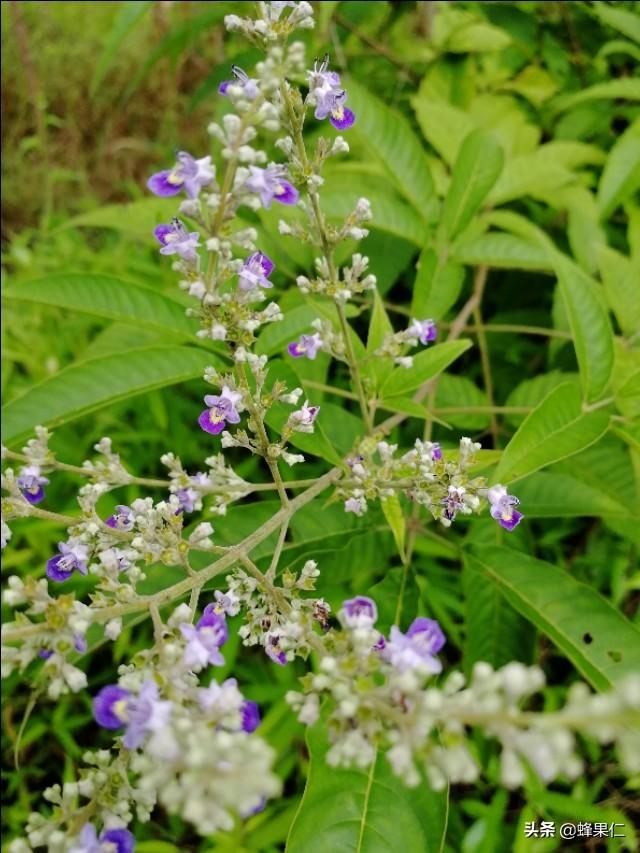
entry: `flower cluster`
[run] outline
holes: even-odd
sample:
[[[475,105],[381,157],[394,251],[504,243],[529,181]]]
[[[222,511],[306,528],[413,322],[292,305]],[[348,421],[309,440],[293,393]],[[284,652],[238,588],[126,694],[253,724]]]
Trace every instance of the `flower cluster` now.
[[[524,516],[516,508],[519,502],[517,498],[508,494],[505,486],[497,485],[487,488],[485,477],[472,477],[477,454],[481,445],[464,436],[460,441],[458,454],[445,455],[439,443],[416,440],[414,448],[400,456],[396,456],[397,446],[380,440],[373,448],[370,442],[363,442],[360,452],[348,458],[349,477],[337,491],[344,500],[345,510],[361,517],[368,509],[368,501],[388,498],[398,493],[428,509],[434,518],[448,528],[458,515],[467,515],[481,511],[484,505],[489,504],[491,516],[506,530],[512,531]]]
[[[413,319],[407,329],[403,331],[386,335],[381,345],[376,351],[377,355],[393,357],[394,363],[409,369],[413,363],[412,357],[404,354],[406,346],[415,347],[419,345],[426,346],[436,340],[437,334],[437,328],[435,322],[431,319],[418,320]]]

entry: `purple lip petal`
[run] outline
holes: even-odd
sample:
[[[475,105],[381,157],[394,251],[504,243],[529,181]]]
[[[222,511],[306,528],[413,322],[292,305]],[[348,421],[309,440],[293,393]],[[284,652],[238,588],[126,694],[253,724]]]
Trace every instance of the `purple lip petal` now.
[[[300,358],[304,356],[305,352],[300,349],[299,342],[295,341],[288,344],[287,348],[288,352],[292,357],[296,358]]]
[[[182,190],[183,182],[176,183],[168,180],[169,176],[172,174],[171,170],[165,170],[154,174],[148,179],[147,186],[154,194],[160,197],[168,197],[177,195]]]
[[[174,229],[171,225],[165,224],[161,224],[155,227],[153,232],[155,236],[161,244],[165,245],[167,235],[173,233]]]
[[[331,114],[330,122],[337,130],[346,130],[353,126],[355,122],[355,114],[349,108],[343,108],[341,114]]]
[[[118,702],[129,699],[131,695],[127,690],[117,685],[107,685],[99,691],[93,700],[93,707],[94,717],[99,725],[108,729],[116,729],[120,728],[124,725],[124,721],[115,713],[114,707]]]
[[[255,702],[247,700],[243,704],[241,711],[242,715],[242,730],[248,733],[252,733],[260,725],[260,713],[258,704]]]
[[[264,276],[269,277],[275,266],[272,260],[262,252],[258,252],[256,256],[260,263],[262,267]]]
[[[23,496],[30,504],[34,505],[40,503],[44,499],[45,495],[44,489],[41,485],[35,493],[27,491],[22,491]]]
[[[299,198],[299,191],[291,184],[287,181],[282,180],[280,184],[280,192],[274,196],[275,200],[286,205],[292,205],[296,204]]]
[[[211,434],[216,435],[223,431],[225,427],[225,421],[221,420],[216,423],[212,423],[210,414],[212,410],[208,409],[201,413],[198,419],[198,423],[203,430]]]
[[[500,519],[499,520],[500,525],[509,532],[513,530],[519,523],[523,517],[523,514],[516,510],[513,510],[510,520]]]
[[[115,853],[134,853],[135,847],[135,839],[131,832],[124,828],[115,828],[104,831],[100,836],[100,841],[103,846],[106,843],[115,846]]]
[[[73,574],[74,568],[66,569],[59,569],[58,567],[61,560],[63,559],[64,555],[60,554],[48,560],[46,566],[46,575],[52,580],[59,582],[65,581]]]

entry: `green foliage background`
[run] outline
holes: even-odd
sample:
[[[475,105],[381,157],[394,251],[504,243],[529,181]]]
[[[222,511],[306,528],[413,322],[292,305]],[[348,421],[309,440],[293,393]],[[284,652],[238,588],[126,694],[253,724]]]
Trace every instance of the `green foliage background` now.
[[[475,660],[540,662],[549,677],[545,706],[555,708],[577,672],[599,690],[638,667],[640,436],[640,117],[640,16],[636,2],[531,2],[324,2],[317,5],[317,29],[305,35],[311,57],[329,51],[343,74],[358,121],[349,138],[351,154],[330,167],[322,197],[329,216],[343,216],[361,194],[370,198],[375,216],[365,246],[382,297],[368,331],[368,313],[351,318],[364,343],[390,320],[400,329],[407,315],[435,316],[444,335],[486,275],[482,298],[469,314],[463,337],[474,343],[436,365],[420,361],[413,376],[371,376],[384,413],[407,410],[412,392],[430,375],[441,375],[427,404],[437,420],[433,434],[446,448],[461,432],[484,442],[486,470],[514,486],[528,520],[506,541],[489,518],[462,522],[445,534],[424,518],[409,519],[416,550],[404,583],[394,536],[381,512],[354,521],[335,506],[307,508],[294,519],[287,563],[317,558],[323,572],[321,592],[334,607],[349,593],[370,589],[388,619],[407,623],[418,612],[438,617],[447,635],[446,666],[470,667]],[[158,472],[160,454],[172,449],[193,469],[211,449],[194,423],[200,408],[202,370],[216,355],[195,340],[169,265],[161,262],[150,232],[176,205],[148,197],[144,180],[182,148],[200,156],[209,150],[206,124],[227,109],[215,90],[233,62],[248,68],[260,57],[241,40],[224,32],[221,19],[240,4],[131,2],[5,3],[2,7],[3,51],[3,441],[18,448],[37,422],[59,425],[53,444],[61,459],[78,464],[105,434],[139,476]],[[230,643],[226,666],[266,712],[262,731],[276,749],[286,796],[230,834],[200,842],[181,822],[161,814],[137,832],[140,852],[282,850],[288,834],[290,851],[332,850],[334,825],[346,811],[361,828],[361,850],[546,851],[562,849],[559,839],[524,839],[525,820],[625,822],[627,839],[606,842],[610,850],[635,849],[632,824],[638,816],[638,779],[622,784],[611,752],[589,746],[587,772],[576,783],[547,790],[532,778],[522,794],[501,790],[495,749],[479,739],[475,747],[490,782],[452,791],[446,816],[441,798],[416,798],[386,779],[380,759],[375,784],[392,785],[397,826],[380,841],[385,799],[362,820],[362,781],[357,774],[322,773],[322,736],[311,734],[312,770],[304,803],[291,829],[309,771],[308,745],[282,698],[303,671],[296,665],[281,669]],[[88,694],[38,705],[17,741],[31,691],[12,677],[6,682],[3,749],[6,838],[18,834],[46,784],[71,779],[84,749],[110,740],[92,724]],[[277,213],[248,214],[275,264],[286,321],[265,331],[258,348],[274,356],[317,315],[291,284],[311,264],[308,250],[277,237]],[[322,473],[362,430],[349,400],[313,391],[327,436],[313,447],[304,477]],[[41,574],[61,530],[46,521],[16,523],[2,572]],[[129,626],[112,648],[101,648],[93,655],[89,694],[113,678],[114,666],[150,640],[145,625]],[[257,507],[238,506],[216,524],[218,542],[235,542],[273,511],[267,499]],[[348,378],[321,358],[300,368],[300,379],[348,388]],[[75,482],[55,474],[47,498],[60,512],[73,511]],[[424,406],[397,436],[406,447],[423,431]],[[311,806],[328,779],[333,798],[318,820]],[[237,456],[239,474],[255,481],[263,476],[253,460]],[[274,545],[268,540],[256,556],[266,561]],[[169,569],[159,569],[154,584],[169,581]],[[122,491],[123,503],[138,495],[134,487]]]

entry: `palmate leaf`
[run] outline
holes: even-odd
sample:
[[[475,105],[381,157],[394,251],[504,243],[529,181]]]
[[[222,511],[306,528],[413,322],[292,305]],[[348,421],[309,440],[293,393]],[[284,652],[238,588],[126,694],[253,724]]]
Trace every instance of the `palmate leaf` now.
[[[608,429],[609,415],[602,410],[583,412],[579,390],[573,382],[566,382],[556,386],[526,418],[505,448],[494,476],[494,482],[510,483],[520,479],[546,466],[579,452],[599,439]]]
[[[379,753],[368,770],[331,768],[325,763],[329,745],[324,724],[320,722],[308,730],[307,740],[311,761],[305,792],[290,831],[286,847],[288,853],[386,853],[393,848],[394,840],[401,840],[403,853],[438,853],[443,850],[447,819],[447,792],[433,792],[425,782],[414,788],[407,788],[402,781],[394,776],[385,757]]]
[[[484,546],[473,550],[466,559],[471,570],[480,572],[495,584],[513,607],[550,638],[590,683],[598,690],[606,690],[622,679],[640,669],[640,631],[594,589],[572,577],[569,573],[553,565],[509,548]]]
[[[21,283],[10,288],[4,294],[7,299],[51,305],[142,326],[181,338],[193,339],[198,325],[186,316],[184,306],[153,290],[106,275],[84,274],[60,274]]]
[[[202,376],[208,366],[222,366],[222,361],[216,354],[195,348],[174,346],[145,348],[111,355],[76,364],[31,388],[21,396],[7,403],[2,409],[3,442],[14,444],[28,437],[37,424],[55,427],[107,406],[148,391]]]

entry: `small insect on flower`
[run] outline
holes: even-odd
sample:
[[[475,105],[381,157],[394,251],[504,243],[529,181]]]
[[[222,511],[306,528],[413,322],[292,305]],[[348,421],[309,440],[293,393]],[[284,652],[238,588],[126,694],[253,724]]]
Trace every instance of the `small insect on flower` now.
[[[490,504],[490,513],[493,518],[496,519],[503,528],[510,532],[518,525],[524,516],[515,507],[519,505],[519,499],[514,496],[508,494],[506,487],[499,484],[490,488],[487,493],[487,498]]]
[[[114,529],[125,531],[129,531],[133,528],[135,520],[135,516],[131,508],[125,505],[117,505],[115,509],[115,513],[107,518],[105,522],[106,525]]]
[[[325,55],[322,61],[315,61],[313,70],[308,72],[309,85],[310,89],[309,94],[316,107],[314,115],[316,119],[322,120],[330,116],[330,123],[338,130],[345,130],[354,125],[356,115],[349,109],[344,106],[347,98],[346,93],[341,87],[341,82],[339,74],[328,70],[329,62],[329,56]]]
[[[159,251],[164,255],[178,254],[184,261],[195,262],[199,259],[196,249],[200,247],[200,236],[198,232],[188,232],[182,222],[175,217],[171,223],[158,225],[154,230],[154,234],[162,246]]]
[[[431,319],[419,320],[413,319],[406,331],[407,335],[418,340],[424,345],[436,340],[437,334],[437,328],[435,322]]]
[[[39,503],[45,498],[45,492],[43,487],[49,483],[48,479],[41,475],[41,471],[39,465],[32,465],[21,468],[17,480],[17,484],[23,496],[30,504],[34,505]]]
[[[220,395],[206,395],[203,400],[208,408],[202,412],[198,419],[198,423],[203,430],[215,435],[223,431],[227,423],[236,424],[240,422],[240,417],[237,406],[241,399],[241,393],[231,390],[228,386],[223,385]]]
[[[318,332],[311,335],[302,334],[298,340],[288,344],[287,349],[290,355],[295,358],[305,357],[311,360],[315,360],[318,351],[322,344],[322,338]]]
[[[291,205],[296,204],[299,198],[299,192],[290,182],[285,179],[286,171],[284,166],[271,163],[266,169],[255,166],[249,166],[250,174],[244,185],[247,190],[260,196],[263,207],[269,209],[273,200],[277,201],[282,204]]]
[[[92,824],[85,824],[78,838],[69,849],[69,853],[132,853],[135,849],[135,839],[131,832],[124,828],[118,828],[106,829],[98,836],[96,829]]]
[[[88,571],[87,564],[88,554],[88,550],[87,546],[81,543],[68,543],[60,542],[58,546],[60,554],[53,557],[48,560],[46,566],[46,574],[52,580],[59,582],[67,580],[76,571],[83,575],[87,575]]]
[[[258,81],[249,77],[243,69],[236,65],[232,65],[231,70],[234,79],[220,83],[218,90],[219,94],[226,96],[228,93],[228,89],[232,86],[241,89],[243,96],[249,100],[253,100],[259,96],[260,92]]]
[[[189,198],[197,198],[202,188],[209,185],[213,182],[215,175],[210,156],[198,159],[186,152],[179,152],[176,159],[177,161],[173,169],[161,171],[152,175],[147,182],[148,187],[156,196],[165,197],[177,195],[183,188]]]
[[[240,289],[245,292],[251,291],[257,287],[268,289],[273,287],[272,283],[268,280],[268,277],[274,269],[274,264],[267,255],[261,252],[256,252],[249,256],[245,261],[240,271],[238,284]]]

